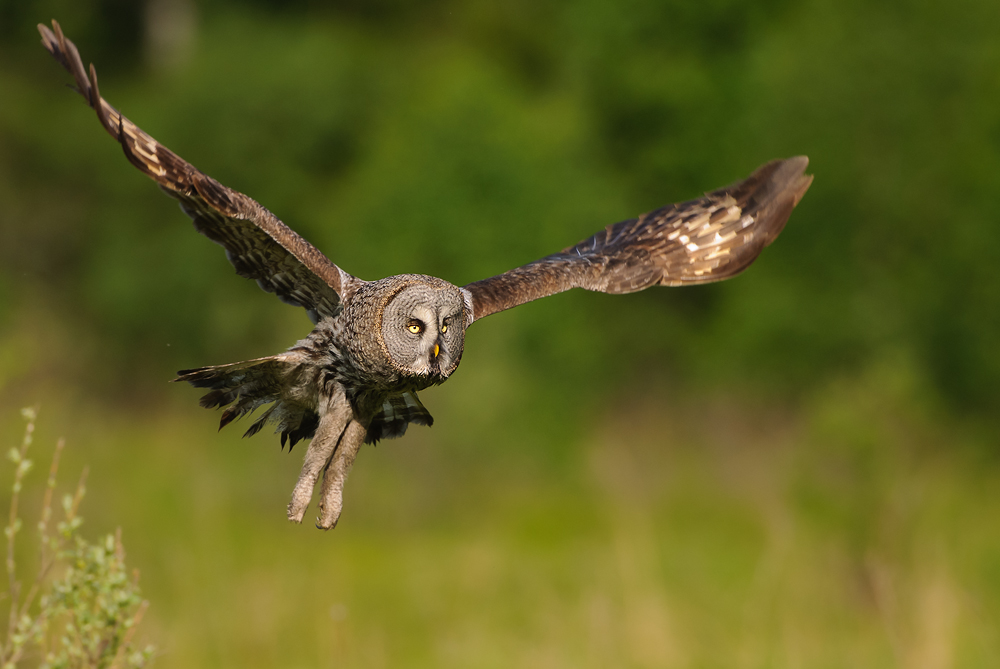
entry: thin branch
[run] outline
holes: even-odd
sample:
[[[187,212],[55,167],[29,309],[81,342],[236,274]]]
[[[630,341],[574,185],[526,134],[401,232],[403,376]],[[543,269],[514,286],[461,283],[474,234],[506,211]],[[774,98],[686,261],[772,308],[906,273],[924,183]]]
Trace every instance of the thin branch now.
[[[73,499],[71,507],[67,512],[67,521],[71,521],[76,518],[80,503],[81,503],[86,491],[85,483],[89,473],[89,467],[84,466]]]
[[[61,454],[65,446],[65,438],[60,438],[57,442],[50,467],[38,529],[40,537],[40,544],[41,564],[33,584],[21,605],[20,617],[25,616],[38,593],[45,578],[56,561],[56,551],[48,551],[49,548],[56,548],[61,542],[57,536],[53,546],[49,545],[47,531],[50,518],[52,501]]]
[[[6,659],[16,628],[19,611],[18,601],[19,597],[19,585],[16,578],[15,545],[15,536],[20,527],[20,521],[18,516],[19,494],[22,487],[22,481],[30,465],[26,458],[27,452],[33,440],[37,410],[33,408],[27,408],[21,411],[27,422],[23,439],[19,449],[13,447],[10,452],[10,459],[16,464],[14,483],[12,489],[11,502],[8,525],[5,531],[7,538],[7,546],[6,567],[8,575],[10,598],[10,610],[7,637],[0,658]]]
[[[16,568],[14,554],[14,537],[18,523],[18,512],[19,494],[26,469],[22,464],[33,439],[33,434],[35,427],[35,410],[25,409],[24,414],[28,420],[20,449],[12,449],[10,455],[16,466],[7,531],[7,553],[6,566],[11,590],[13,591],[16,583]]]
[[[41,552],[44,564],[46,555],[46,543],[48,524],[51,517],[51,510],[54,491],[56,484],[56,480],[61,454],[65,446],[65,438],[60,438],[57,443],[53,456],[43,500],[43,504],[40,521],[38,527],[41,538]]]
[[[124,635],[113,660],[108,669],[117,669],[124,659],[127,648],[130,646],[132,639],[149,605],[148,600],[143,600],[140,604],[131,622]]]

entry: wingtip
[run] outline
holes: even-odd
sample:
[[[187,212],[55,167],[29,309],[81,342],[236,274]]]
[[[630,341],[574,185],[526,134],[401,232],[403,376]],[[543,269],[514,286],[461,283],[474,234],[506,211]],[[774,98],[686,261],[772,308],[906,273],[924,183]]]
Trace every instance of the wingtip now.
[[[788,175],[791,177],[785,187],[792,192],[794,200],[793,206],[797,205],[812,183],[814,175],[804,173],[809,164],[809,158],[804,155],[799,155],[788,159],[785,161],[788,168]]]
[[[794,204],[797,205],[811,185],[815,176],[811,174],[803,174],[800,178],[795,191]]]
[[[800,180],[803,176],[809,164],[809,158],[803,154],[782,160],[776,160],[769,164],[773,166],[773,172],[770,177],[772,182],[781,183],[789,183]]]
[[[762,184],[759,180],[756,197],[762,206],[775,199],[783,199],[790,193],[795,207],[813,182],[813,175],[804,173],[809,164],[809,159],[805,154],[785,159],[773,161],[761,167],[744,183],[752,183],[757,175],[764,180]]]
[[[43,39],[43,42],[56,41],[56,34],[62,30],[57,20],[53,19],[51,21],[52,26],[51,30],[45,23],[38,23],[37,27]]]
[[[804,171],[808,167],[809,161],[808,156],[804,155],[800,155],[787,158],[785,162],[794,165],[800,169],[800,171]]]
[[[767,180],[767,185],[762,189],[760,194],[755,196],[763,230],[767,230],[764,246],[770,245],[783,229],[793,210],[798,204],[812,183],[814,175],[805,173],[809,163],[808,156],[801,155],[775,162],[777,164]]]
[[[40,34],[43,47],[59,60],[59,40],[55,32],[43,23],[38,23],[37,27]],[[58,23],[53,19],[53,26],[58,26]]]

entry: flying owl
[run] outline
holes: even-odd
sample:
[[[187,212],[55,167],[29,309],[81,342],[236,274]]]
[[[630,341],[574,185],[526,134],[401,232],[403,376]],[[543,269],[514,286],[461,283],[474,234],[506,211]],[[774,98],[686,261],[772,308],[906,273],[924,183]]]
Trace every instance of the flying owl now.
[[[177,379],[208,390],[199,403],[205,408],[223,408],[220,427],[266,406],[245,433],[252,436],[269,423],[275,425],[283,447],[311,438],[287,511],[289,520],[301,522],[321,476],[318,528],[333,529],[342,511],[344,481],[362,444],[402,436],[410,423],[430,426],[433,420],[416,393],[447,380],[460,364],[467,327],[491,314],[573,288],[616,294],[635,292],[653,286],[682,286],[722,280],[742,272],[779,233],[812,181],[806,156],[768,162],[742,181],[690,201],[675,204],[609,226],[577,244],[510,271],[460,287],[431,276],[408,273],[368,282],[345,272],[256,201],[215,181],[156,141],[109,105],[100,95],[94,65],[85,70],[77,49],[53,20],[53,30],[39,24],[43,44],[74,77],[77,90],[95,111],[105,130],[119,142],[127,159],[177,201],[199,232],[223,247],[236,272],[289,304],[304,308],[316,327],[284,353],[236,363],[182,370]]]

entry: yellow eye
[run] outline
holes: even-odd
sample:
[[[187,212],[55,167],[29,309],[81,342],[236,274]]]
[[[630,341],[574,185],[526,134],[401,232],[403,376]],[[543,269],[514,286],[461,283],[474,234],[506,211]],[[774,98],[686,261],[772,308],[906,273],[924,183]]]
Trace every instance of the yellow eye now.
[[[420,334],[423,329],[422,325],[418,322],[411,322],[408,326],[409,331],[414,334]]]
[[[446,323],[442,324],[441,331],[442,333],[446,333],[447,331],[448,325],[449,324]]]

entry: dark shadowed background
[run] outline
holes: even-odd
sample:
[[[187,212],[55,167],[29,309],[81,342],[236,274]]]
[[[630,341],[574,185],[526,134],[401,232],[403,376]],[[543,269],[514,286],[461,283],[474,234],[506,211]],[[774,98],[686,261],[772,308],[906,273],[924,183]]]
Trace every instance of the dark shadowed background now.
[[[162,648],[160,667],[996,667],[1000,659],[1000,15],[994,0],[866,2],[860,0],[560,1],[252,0],[0,0],[0,438],[16,443],[21,405],[41,406],[37,458],[67,436],[66,483],[85,463],[91,466],[85,530],[95,536],[119,525],[151,606],[142,634]],[[464,284],[564,248],[605,225],[740,179],[766,160],[807,153],[816,180],[779,239],[746,274],[722,284],[618,296],[573,291],[491,317],[469,330],[463,366],[447,384],[422,394],[437,423],[362,451],[351,477],[342,524],[330,534],[287,523],[283,513],[302,455],[282,453],[271,434],[241,441],[239,425],[216,435],[217,416],[198,408],[196,390],[167,383],[175,370],[274,354],[310,331],[306,316],[236,276],[219,248],[195,233],[175,204],[128,164],[39,41],[34,24],[55,17],[98,71],[104,96],[150,134],[207,173],[260,201],[349,272],[366,279],[417,271]]]

